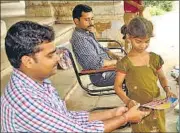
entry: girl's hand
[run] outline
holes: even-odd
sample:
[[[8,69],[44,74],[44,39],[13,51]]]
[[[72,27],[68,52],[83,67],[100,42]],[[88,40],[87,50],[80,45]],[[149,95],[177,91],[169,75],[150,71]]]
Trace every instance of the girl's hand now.
[[[137,105],[128,110],[128,112],[124,114],[126,119],[127,119],[127,121],[135,123],[139,123],[142,119],[143,118],[149,115],[151,111],[152,110],[148,110],[140,111],[139,108],[140,104],[137,104]]]
[[[133,107],[134,106],[138,105],[139,103],[134,100],[130,100],[128,104],[127,105],[127,106],[129,109]]]
[[[172,97],[177,98],[177,97],[173,92],[169,90],[169,91],[166,92],[166,96],[167,98]]]

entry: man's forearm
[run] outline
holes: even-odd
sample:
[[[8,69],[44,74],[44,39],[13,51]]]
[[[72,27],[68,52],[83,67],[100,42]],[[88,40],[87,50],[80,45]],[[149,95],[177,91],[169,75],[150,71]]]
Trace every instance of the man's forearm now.
[[[117,61],[118,60],[109,60],[105,59],[103,65],[104,66],[109,66],[116,65]]]
[[[124,113],[122,116],[118,116],[110,119],[108,120],[103,121],[104,123],[104,132],[110,132],[125,124],[125,122],[126,124],[128,120],[126,116],[125,115]]]
[[[111,113],[111,111],[98,112],[94,112],[89,115],[89,121],[98,120],[99,120],[103,121],[104,125],[104,132],[110,132],[116,129],[122,125],[125,125],[123,124],[127,123],[128,119],[126,115],[124,114],[120,116],[113,117],[112,113],[114,112],[113,109]]]
[[[115,117],[115,109],[111,109],[107,110],[99,112],[91,112],[89,115],[89,120],[88,118],[89,121],[98,120],[105,120],[113,117],[114,115]]]

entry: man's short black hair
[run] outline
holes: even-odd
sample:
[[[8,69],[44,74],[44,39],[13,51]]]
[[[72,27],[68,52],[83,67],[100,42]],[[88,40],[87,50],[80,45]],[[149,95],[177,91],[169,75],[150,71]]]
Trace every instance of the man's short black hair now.
[[[78,4],[80,5],[76,5],[75,8],[74,8],[72,13],[73,19],[77,18],[78,20],[81,16],[83,11],[84,12],[87,12],[85,13],[90,12],[92,12],[92,8],[90,6],[82,4]]]
[[[37,46],[41,44],[46,41],[49,42],[53,41],[54,39],[54,31],[52,27],[48,26],[44,26],[34,22],[30,21],[20,21],[11,26],[7,32],[7,34],[5,38],[5,46],[6,52],[8,59],[13,67],[15,68],[19,68],[21,63],[21,57],[25,55],[31,55],[35,53],[39,52],[39,50]]]

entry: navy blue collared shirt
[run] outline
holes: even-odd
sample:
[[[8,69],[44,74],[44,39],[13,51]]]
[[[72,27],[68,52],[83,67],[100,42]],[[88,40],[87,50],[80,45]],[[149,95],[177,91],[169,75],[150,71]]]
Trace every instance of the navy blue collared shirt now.
[[[94,69],[98,69],[102,67],[104,63],[104,59],[110,59],[107,53],[106,52],[108,49],[101,46],[95,38],[94,34],[88,31],[82,29],[76,28],[75,29],[73,33],[72,37],[70,41],[71,42],[74,53],[78,61],[78,62],[82,67],[82,68],[87,70]]]

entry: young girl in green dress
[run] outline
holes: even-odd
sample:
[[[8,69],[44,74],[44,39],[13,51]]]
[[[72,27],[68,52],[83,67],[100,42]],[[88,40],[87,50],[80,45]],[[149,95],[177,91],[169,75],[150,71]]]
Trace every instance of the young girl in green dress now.
[[[162,67],[164,63],[163,59],[158,55],[152,52],[147,52],[146,50],[149,45],[150,39],[153,35],[153,24],[149,21],[144,18],[140,17],[136,17],[130,21],[126,28],[124,25],[121,29],[121,31],[124,35],[128,39],[132,46],[132,48],[128,54],[122,59],[117,62],[117,67],[115,83],[114,87],[117,94],[124,103],[130,108],[138,103],[143,104],[147,103],[160,96],[160,89],[157,84],[157,80],[159,79],[161,85],[165,92],[167,97],[176,97],[176,95],[172,93],[169,86],[166,78],[163,72]],[[152,110],[149,116],[145,117],[140,123],[135,124],[131,124],[132,132],[166,132],[165,125],[165,117],[164,110]],[[125,79],[128,90],[128,97],[122,89],[122,84]]]

